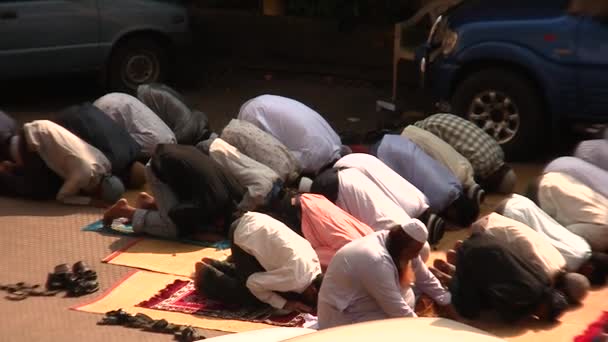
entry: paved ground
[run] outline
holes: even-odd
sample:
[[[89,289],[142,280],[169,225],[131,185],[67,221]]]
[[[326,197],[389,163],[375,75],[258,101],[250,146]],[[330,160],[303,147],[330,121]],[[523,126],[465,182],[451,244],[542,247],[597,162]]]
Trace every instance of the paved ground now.
[[[44,282],[47,274],[56,264],[84,260],[91,264],[99,272],[102,290],[107,289],[130,271],[123,267],[101,264],[99,260],[126,243],[128,239],[81,232],[79,228],[97,219],[101,212],[97,210],[62,206],[52,203],[38,203],[0,198],[0,226],[3,231],[0,240],[0,282],[26,281],[36,283]],[[201,87],[194,89],[181,89],[196,107],[208,113],[214,128],[220,128],[237,113],[241,104],[253,96],[270,93],[296,98],[323,113],[338,130],[351,129],[365,131],[378,125],[385,117],[375,112],[375,101],[389,94],[388,84],[357,80],[340,79],[311,74],[269,73],[262,70],[231,70],[219,65],[209,73],[207,78],[200,80]],[[58,298],[35,298],[22,302],[12,302],[0,299],[0,316],[3,320],[0,330],[0,341],[51,341],[80,340],[99,341],[114,340],[169,341],[171,337],[140,332],[118,327],[99,327],[94,324],[101,316],[71,311],[66,308],[83,301],[82,299]],[[92,101],[103,93],[97,89],[87,85],[91,79],[70,78],[62,80],[39,80],[11,83],[0,86],[2,108],[24,121],[52,116],[54,112],[68,105],[84,101]],[[411,110],[424,109],[425,105],[418,94],[404,89],[404,99],[411,99]],[[538,172],[538,164],[522,165],[530,177]],[[217,332],[208,332],[211,336]]]
[[[236,116],[241,105],[247,100],[261,94],[274,94],[292,97],[303,102],[322,113],[338,130],[374,128],[380,121],[375,108],[376,99],[388,98],[390,93],[389,84],[381,81],[377,82],[306,73],[280,72],[270,72],[263,69],[242,69],[234,70],[220,63],[209,67],[209,70],[200,75],[196,86],[177,87],[190,101],[191,105],[207,113],[214,128],[221,129],[232,117]],[[0,85],[3,94],[0,108],[25,121],[38,118],[51,116],[57,111],[69,105],[85,101],[92,101],[104,94],[103,90],[90,85],[93,80],[86,77],[71,77],[67,79],[42,79],[23,81]],[[414,110],[424,110],[425,102],[420,100],[421,95],[404,87],[403,92],[404,101],[412,103],[407,109]],[[353,123],[346,119],[355,117],[361,121]]]

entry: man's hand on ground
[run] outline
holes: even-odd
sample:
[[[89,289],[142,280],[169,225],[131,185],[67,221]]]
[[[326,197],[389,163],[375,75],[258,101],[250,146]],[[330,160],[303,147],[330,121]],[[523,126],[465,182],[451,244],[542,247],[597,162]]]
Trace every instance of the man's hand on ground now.
[[[313,313],[313,308],[310,307],[298,301],[287,301],[284,307],[285,310],[293,311],[303,313]]]

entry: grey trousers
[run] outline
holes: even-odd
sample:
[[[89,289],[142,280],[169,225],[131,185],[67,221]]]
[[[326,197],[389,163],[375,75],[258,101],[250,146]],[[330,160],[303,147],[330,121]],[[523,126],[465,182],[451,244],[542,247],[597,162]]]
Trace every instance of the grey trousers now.
[[[145,166],[145,174],[146,180],[151,189],[152,194],[155,198],[158,210],[153,210],[137,209],[133,217],[133,228],[136,233],[144,233],[160,237],[173,239],[177,237],[177,228],[168,215],[169,210],[179,203],[176,196],[169,186],[158,179],[154,173],[149,162]]]

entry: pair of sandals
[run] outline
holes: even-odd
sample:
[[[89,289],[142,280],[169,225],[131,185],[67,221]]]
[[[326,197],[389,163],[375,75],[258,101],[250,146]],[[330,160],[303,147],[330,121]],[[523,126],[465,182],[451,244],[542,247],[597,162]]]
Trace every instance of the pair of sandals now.
[[[110,311],[96,324],[101,325],[118,325],[133,328],[142,329],[146,331],[169,334],[173,334],[176,340],[183,342],[190,342],[204,339],[205,337],[199,334],[197,330],[190,326],[179,325],[170,323],[164,319],[155,320],[145,314],[139,313],[132,315],[121,309]]]
[[[79,261],[70,268],[68,264],[61,264],[56,266],[53,273],[49,273],[47,280],[46,287],[47,291],[66,291],[69,296],[76,297],[93,293],[99,290],[99,284],[97,280],[97,273],[93,270],[83,261]]]
[[[8,293],[5,297],[6,299],[14,301],[20,301],[25,299],[31,296],[35,296],[48,297],[56,295],[60,291],[54,291],[46,290],[38,284],[31,285],[23,282],[21,282],[14,284],[0,285],[0,290],[8,292]]]

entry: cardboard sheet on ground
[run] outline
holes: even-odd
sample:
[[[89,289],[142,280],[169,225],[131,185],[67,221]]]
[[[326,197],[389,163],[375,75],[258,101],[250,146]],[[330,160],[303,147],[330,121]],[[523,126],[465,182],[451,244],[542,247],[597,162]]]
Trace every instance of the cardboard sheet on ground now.
[[[122,249],[112,253],[102,261],[107,263],[131,267],[178,276],[190,277],[194,271],[194,264],[203,258],[224,259],[230,255],[230,249],[221,250],[178,242],[163,240],[150,239],[142,238],[135,241]],[[160,286],[155,286],[157,291]]]
[[[188,280],[188,277],[178,277],[174,275],[143,271],[136,271],[100,297],[89,303],[82,304],[71,308],[74,310],[93,313],[103,313],[120,308],[132,314],[143,313],[154,319],[165,319],[171,323],[183,325],[190,325],[198,328],[216,330],[228,332],[241,332],[274,327],[266,324],[241,321],[210,318],[188,314],[155,310],[135,306],[153,296],[162,288],[172,283],[177,279]]]

